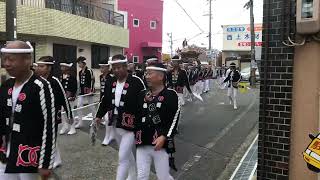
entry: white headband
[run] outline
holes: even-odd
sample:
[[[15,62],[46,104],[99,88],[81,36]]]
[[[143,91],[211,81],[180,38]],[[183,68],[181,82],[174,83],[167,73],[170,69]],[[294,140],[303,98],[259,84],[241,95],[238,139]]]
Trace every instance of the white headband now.
[[[156,58],[151,58],[146,60],[147,62],[154,61],[158,61],[158,59]]]
[[[158,67],[151,66],[153,67],[147,67],[146,70],[153,70],[160,71],[167,72],[167,69]]]
[[[73,63],[68,63],[70,64],[66,63],[60,63],[60,66],[72,67]]]
[[[106,64],[99,64],[99,66],[110,66],[110,64],[108,63]]]
[[[177,61],[181,60],[181,57],[178,58],[180,59],[170,59],[173,61]]]
[[[113,64],[122,63],[126,63],[129,61],[126,59],[122,60],[115,60],[108,62],[112,65]]]
[[[41,64],[50,65],[54,65],[55,62],[46,62],[40,61],[35,64]]]
[[[1,53],[5,53],[18,54],[33,53],[34,51],[33,47],[32,46],[28,40],[26,43],[30,48],[31,49],[13,49],[1,48]]]

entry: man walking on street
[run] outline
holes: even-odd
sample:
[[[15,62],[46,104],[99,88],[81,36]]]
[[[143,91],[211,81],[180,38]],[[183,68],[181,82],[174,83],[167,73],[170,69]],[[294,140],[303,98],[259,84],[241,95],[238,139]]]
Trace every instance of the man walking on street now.
[[[1,162],[5,164],[5,170],[0,176],[0,180],[35,180],[41,178],[47,180],[52,172],[56,142],[55,116],[55,101],[51,85],[44,79],[33,74],[30,68],[32,64],[32,59],[33,48],[29,42],[15,41],[7,43],[6,47],[1,49],[3,63],[9,75],[13,77],[6,81],[0,89],[0,113],[1,111],[0,128]]]
[[[110,69],[110,63],[106,60],[99,64],[102,75],[101,73],[100,78],[100,101],[101,101],[104,95],[105,89],[105,83],[113,78],[113,76]],[[113,126],[109,126],[109,116],[107,112],[106,115],[102,118],[104,119],[103,123],[105,126],[105,137],[102,143],[102,145],[108,145],[115,137],[115,129]],[[111,59],[110,62],[112,59],[111,57]]]
[[[168,73],[168,87],[173,89],[178,93],[179,101],[180,101],[182,106],[185,105],[184,95],[183,92],[185,86],[191,95],[192,94],[192,90],[191,90],[188,77],[186,71],[181,69],[180,66],[181,60],[179,56],[174,56],[172,59],[173,66],[173,70],[172,71]]]
[[[58,78],[57,78],[52,75],[54,71],[53,69],[55,62],[52,56],[44,56],[39,59],[37,63],[38,65],[38,69],[39,75],[48,81],[52,87],[55,100],[56,120],[56,124],[55,129],[57,133],[58,127],[58,123],[59,125],[62,121],[62,116],[61,114],[62,110],[62,106],[67,116],[67,118],[70,122],[73,118],[73,114],[72,113],[70,104],[67,98],[66,93],[63,88],[63,87]],[[61,165],[62,162],[59,149],[57,145],[56,150],[54,165],[53,167],[55,168]]]
[[[235,63],[231,63],[230,66],[230,70],[227,71],[226,77],[223,83],[229,83],[227,84],[228,88],[228,95],[230,102],[230,104],[233,104],[235,111],[238,107],[237,106],[237,97],[238,85],[241,80],[241,75],[239,71],[237,70],[236,69],[236,65]]]
[[[116,180],[125,180],[127,179],[132,180],[136,179],[136,167],[134,155],[132,149],[135,143],[134,140],[134,132],[135,128],[134,123],[136,119],[138,96],[137,96],[141,91],[145,89],[144,85],[141,79],[136,76],[129,74],[127,68],[127,59],[122,55],[115,55],[110,62],[115,77],[110,79],[106,81],[105,86],[105,90],[104,95],[99,105],[98,111],[95,120],[98,125],[102,119],[108,111],[109,117],[109,126],[116,126],[116,140],[119,146],[119,164],[118,166]]]
[[[94,93],[94,89],[95,79],[93,73],[93,71],[87,67],[86,62],[86,58],[82,56],[80,56],[77,60],[80,69],[79,73],[80,87],[80,93],[78,97],[78,99],[77,108],[82,107],[84,103],[84,99],[86,99],[88,100],[88,104],[92,104],[93,102],[93,97],[89,95],[93,93]],[[79,112],[78,110],[78,122],[75,126],[77,129],[83,126],[82,113],[81,109]],[[95,111],[93,110],[95,109],[91,108],[91,112]]]
[[[146,78],[149,89],[140,93],[138,105],[139,109],[137,113],[138,117],[135,123],[136,129],[135,138],[136,136],[137,158],[138,180],[147,180],[149,179],[151,164],[153,160],[155,166],[156,174],[159,180],[173,180],[170,174],[169,159],[169,152],[171,156],[174,151],[173,142],[173,138],[176,132],[176,128],[178,123],[180,112],[180,108],[177,94],[174,90],[165,88],[166,74],[166,68],[162,63],[157,63],[146,67],[147,73]]]
[[[76,98],[77,88],[77,82],[76,77],[73,76],[71,72],[71,68],[73,64],[74,63],[60,63],[62,74],[61,78],[60,78],[63,89],[64,88],[66,95],[67,98],[72,108],[74,107],[74,103]],[[65,134],[68,129],[69,125],[68,122],[65,121],[65,119],[62,119],[62,127],[59,133],[61,134]],[[72,118],[71,126],[69,132],[66,134],[71,135],[72,135],[76,133],[75,125],[76,123]]]

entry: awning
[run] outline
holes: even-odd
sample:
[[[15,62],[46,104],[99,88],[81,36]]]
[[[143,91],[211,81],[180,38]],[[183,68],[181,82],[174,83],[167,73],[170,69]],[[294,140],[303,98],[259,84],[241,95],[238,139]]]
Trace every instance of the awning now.
[[[148,48],[162,48],[162,43],[154,42],[142,42],[141,45],[141,47]]]

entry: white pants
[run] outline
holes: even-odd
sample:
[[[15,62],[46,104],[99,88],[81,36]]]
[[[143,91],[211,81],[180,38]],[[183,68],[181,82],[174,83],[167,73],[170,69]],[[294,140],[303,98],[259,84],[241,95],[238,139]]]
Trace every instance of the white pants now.
[[[54,160],[54,167],[55,165],[59,165],[63,162],[62,161],[60,153],[60,150],[58,146],[58,143],[56,143],[56,148],[54,156],[55,157]]]
[[[64,116],[61,116],[61,121],[62,125],[67,126],[69,126],[69,123],[73,123],[74,121],[74,119],[68,119],[66,112]],[[73,110],[75,106],[75,101],[69,101],[70,107],[71,108],[70,111],[72,111],[73,114],[74,112]],[[67,111],[63,108],[65,107],[62,107],[62,111]]]
[[[205,92],[206,84],[206,80],[203,80],[203,85],[202,83],[203,88],[202,86],[202,92]]]
[[[116,140],[119,146],[119,152],[118,157],[119,155],[119,160],[116,180],[136,180],[137,176],[136,169],[135,157],[134,159],[133,149],[135,146],[135,140],[134,133],[120,128],[116,128]]]
[[[105,125],[105,137],[102,144],[107,145],[115,138],[115,127],[113,126],[108,126],[109,121],[108,114],[107,112],[105,116],[104,115]]]
[[[206,92],[210,90],[210,80],[208,79],[204,81],[204,92]]]
[[[204,81],[199,81],[199,90],[198,88],[199,91],[200,96],[203,92],[204,86]]]
[[[84,102],[86,99],[88,104],[92,104],[94,101],[94,96],[79,96],[77,100],[77,108],[82,107],[84,103]],[[82,115],[82,110],[79,110],[77,113],[80,120],[81,122],[82,118],[83,114]],[[90,110],[94,115],[95,113],[94,114],[95,109],[94,106],[92,106],[91,105]]]
[[[196,84],[192,86],[192,92],[197,94],[197,84]]]
[[[137,150],[137,160],[138,176],[138,180],[149,180],[150,170],[151,164],[153,160],[156,172],[156,173],[158,180],[173,180],[173,179],[170,174],[169,160],[169,156],[165,149],[161,149],[160,151],[155,151],[153,146],[144,146],[142,147],[138,147]]]
[[[5,164],[0,163],[0,180],[38,180],[40,177],[38,173],[4,173],[6,166]]]
[[[192,101],[192,95],[193,97],[192,93],[190,93],[186,88],[186,98],[188,101]],[[193,92],[194,86],[192,85],[190,85],[190,88],[193,93],[194,91]]]
[[[187,98],[188,94],[187,88],[185,86],[183,89],[184,98]]]
[[[185,103],[184,94],[182,93],[178,93],[177,92],[180,103],[182,106],[186,104]]]
[[[202,81],[198,81],[195,85],[195,93],[201,95],[203,90],[203,82]]]
[[[227,94],[229,98],[231,104],[233,102],[234,107],[237,107],[237,93],[238,89],[233,87],[234,86],[232,86],[228,88],[228,94]]]

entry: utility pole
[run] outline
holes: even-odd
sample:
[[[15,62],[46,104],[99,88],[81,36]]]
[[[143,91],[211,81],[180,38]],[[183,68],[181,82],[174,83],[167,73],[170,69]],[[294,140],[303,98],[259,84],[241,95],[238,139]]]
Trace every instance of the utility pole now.
[[[212,24],[211,26],[212,20],[212,0],[209,0],[209,37],[208,35],[209,39],[209,51],[211,56],[211,51],[212,47],[210,46],[212,46],[211,42],[212,44],[212,26],[211,28]]]
[[[6,40],[8,41],[12,41],[17,39],[17,35],[16,18],[17,20],[16,15],[17,15],[16,10],[16,0],[6,0]]]
[[[249,0],[249,1],[245,6],[245,8],[250,9],[250,22],[251,40],[251,62],[250,66],[251,70],[250,80],[251,86],[255,87],[256,83],[256,71],[257,67],[255,57],[255,34],[254,19],[253,4],[253,0]]]
[[[172,32],[171,33],[167,33],[168,37],[170,38],[169,43],[170,41],[170,48],[171,52],[170,50],[171,54],[170,54],[172,58],[173,56],[173,45]]]

